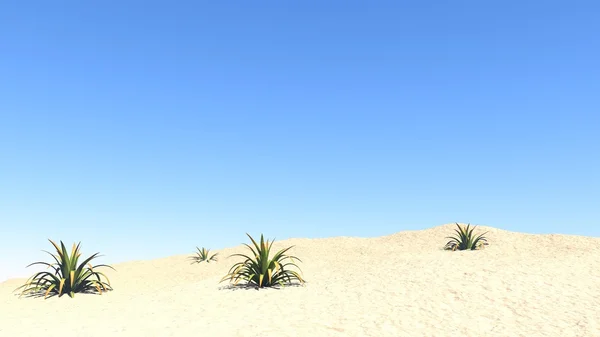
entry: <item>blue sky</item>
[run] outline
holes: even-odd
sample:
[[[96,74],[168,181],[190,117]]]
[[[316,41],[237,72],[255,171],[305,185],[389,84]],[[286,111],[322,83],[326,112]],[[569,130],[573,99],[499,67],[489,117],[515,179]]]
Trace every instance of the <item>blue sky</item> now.
[[[244,232],[282,239],[292,237],[379,236],[409,229],[420,229],[460,221],[531,233],[559,233],[600,236],[600,94],[600,20],[600,5],[589,2],[507,1],[353,2],[346,1],[246,2],[188,1],[170,2],[124,1],[0,4],[0,233],[0,277],[29,275],[24,265],[47,257],[39,250],[52,248],[46,240],[82,241],[84,255],[100,251],[109,263],[191,253],[196,245],[217,249],[246,242]]]

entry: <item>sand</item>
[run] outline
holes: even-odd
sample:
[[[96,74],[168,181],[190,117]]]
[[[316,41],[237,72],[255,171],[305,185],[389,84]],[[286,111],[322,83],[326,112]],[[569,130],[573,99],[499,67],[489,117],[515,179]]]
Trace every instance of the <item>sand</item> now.
[[[0,336],[161,336],[515,336],[600,336],[600,238],[563,235],[537,235],[518,233],[487,227],[478,227],[478,231],[488,231],[490,245],[479,251],[450,252],[441,249],[455,225],[448,224],[420,231],[407,231],[379,238],[360,238],[340,237],[321,239],[293,239],[275,242],[275,248],[296,244],[291,252],[303,260],[300,265],[307,282],[303,287],[296,286],[279,289],[232,289],[218,282],[235,260],[224,258],[232,253],[245,251],[242,246],[217,251],[221,257],[218,263],[191,265],[185,255],[149,261],[137,261],[113,265],[118,272],[107,272],[115,290],[102,296],[79,294],[73,298],[17,298],[12,291],[25,280],[8,280],[0,285]]]

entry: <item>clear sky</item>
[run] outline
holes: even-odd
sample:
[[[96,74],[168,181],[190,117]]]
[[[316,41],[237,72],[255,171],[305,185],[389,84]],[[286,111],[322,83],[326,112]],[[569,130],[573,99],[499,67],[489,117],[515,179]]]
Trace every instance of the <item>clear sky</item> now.
[[[245,232],[280,239],[292,237],[379,236],[409,229],[422,229],[457,221],[531,233],[558,233],[600,236],[600,5],[594,1],[479,1],[191,1],[1,2],[0,11],[0,277],[29,275],[26,264],[50,258],[40,250],[52,248],[46,239],[82,242],[84,256],[100,251],[108,263],[192,253],[196,246],[218,249],[246,242]]]

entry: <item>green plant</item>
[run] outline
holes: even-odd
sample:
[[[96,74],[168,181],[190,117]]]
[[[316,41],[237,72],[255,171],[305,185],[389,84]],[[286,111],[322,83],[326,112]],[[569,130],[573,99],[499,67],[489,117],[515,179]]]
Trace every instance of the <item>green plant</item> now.
[[[247,232],[246,234],[252,242],[254,247],[244,244],[252,253],[252,257],[242,254],[234,254],[230,257],[237,256],[244,258],[245,260],[237,263],[232,266],[228,274],[219,282],[222,282],[228,279],[236,285],[242,280],[246,281],[248,285],[253,285],[259,288],[267,287],[271,287],[278,284],[283,287],[285,282],[290,283],[294,280],[304,283],[305,282],[299,273],[293,270],[287,269],[288,265],[300,269],[293,260],[297,260],[301,262],[298,258],[284,254],[294,246],[292,246],[281,250],[269,258],[270,252],[274,241],[265,241],[261,233],[260,246]]]
[[[193,260],[192,264],[195,263],[200,263],[205,261],[208,262],[213,261],[217,261],[216,255],[217,257],[218,253],[212,254],[214,255],[209,255],[210,249],[205,249],[204,247],[201,249],[197,247],[196,247],[198,251],[195,256],[192,256],[189,258]]]
[[[20,295],[31,292],[35,293],[45,291],[44,299],[48,297],[49,293],[53,292],[60,297],[66,293],[73,299],[75,293],[90,292],[96,292],[100,294],[104,291],[113,290],[108,279],[103,273],[93,270],[100,267],[107,267],[113,269],[112,267],[104,264],[93,266],[89,262],[100,255],[95,253],[78,265],[78,261],[81,254],[79,250],[80,244],[73,244],[71,255],[69,255],[64,244],[60,241],[61,247],[59,248],[57,244],[49,240],[57,251],[57,255],[44,251],[54,257],[55,263],[37,262],[31,264],[26,267],[34,265],[44,265],[54,270],[54,273],[46,271],[39,272],[29,278],[25,284],[14,291],[25,288]],[[107,282],[102,281],[101,276],[105,278]]]
[[[454,229],[458,236],[451,236],[446,238],[452,239],[446,244],[445,249],[454,251],[457,250],[474,250],[479,249],[488,244],[487,240],[484,236],[487,232],[483,233],[478,236],[473,236],[473,231],[476,226],[470,229],[470,223],[465,227],[460,225],[456,223],[458,229]]]

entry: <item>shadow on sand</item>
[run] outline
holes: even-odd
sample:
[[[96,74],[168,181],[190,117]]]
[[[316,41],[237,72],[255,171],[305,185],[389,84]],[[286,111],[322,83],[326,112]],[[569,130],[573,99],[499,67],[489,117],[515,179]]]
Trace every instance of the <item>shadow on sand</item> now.
[[[22,298],[42,298],[46,297],[46,299],[52,298],[53,297],[71,297],[66,293],[64,293],[59,296],[58,295],[57,293],[53,292],[49,293],[47,297],[45,291],[39,290],[41,291],[32,291],[21,295],[21,294],[22,293],[18,292],[13,295]],[[74,295],[82,295],[80,294],[93,295],[99,296],[103,295],[101,294],[96,291],[81,291],[83,292],[78,292]]]
[[[242,290],[261,290],[258,286],[250,284],[240,284],[236,285],[230,284],[228,285],[222,286],[217,289],[222,290],[229,290],[233,291]],[[281,290],[287,288],[292,287],[296,288],[299,287],[303,287],[306,285],[305,284],[294,282],[295,283],[290,283],[283,286],[278,285],[270,287],[266,287],[262,288],[263,289]]]

